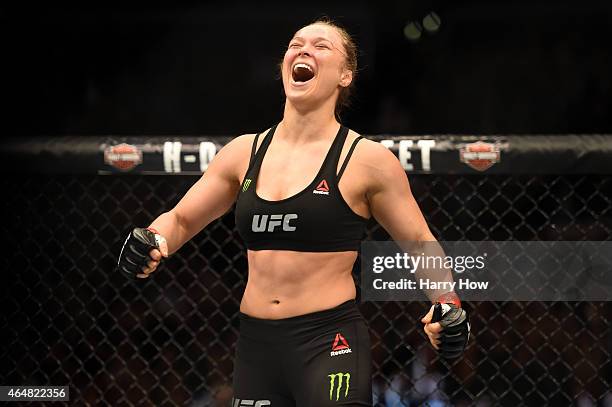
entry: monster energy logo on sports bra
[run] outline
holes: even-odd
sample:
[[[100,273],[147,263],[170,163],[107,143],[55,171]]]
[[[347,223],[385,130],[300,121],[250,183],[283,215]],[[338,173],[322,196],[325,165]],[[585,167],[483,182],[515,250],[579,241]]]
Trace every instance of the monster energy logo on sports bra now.
[[[243,183],[242,191],[245,192],[249,187],[252,181],[252,180],[247,178],[247,179],[244,180],[244,185]]]

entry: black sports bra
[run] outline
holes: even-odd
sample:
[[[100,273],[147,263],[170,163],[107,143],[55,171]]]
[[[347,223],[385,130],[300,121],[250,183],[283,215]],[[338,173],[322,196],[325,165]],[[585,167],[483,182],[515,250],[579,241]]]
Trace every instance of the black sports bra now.
[[[255,138],[252,149],[250,163],[237,200],[235,213],[238,230],[249,250],[286,250],[314,252],[357,251],[364,234],[367,220],[353,212],[340,193],[338,183],[358,142],[362,137],[357,138],[351,146],[340,170],[336,175],[337,167],[342,149],[348,133],[348,128],[341,126],[314,180],[302,191],[288,198],[276,201],[265,200],[256,194],[256,186],[262,162],[276,130],[276,125],[269,130],[256,154],[255,154],[259,133]]]

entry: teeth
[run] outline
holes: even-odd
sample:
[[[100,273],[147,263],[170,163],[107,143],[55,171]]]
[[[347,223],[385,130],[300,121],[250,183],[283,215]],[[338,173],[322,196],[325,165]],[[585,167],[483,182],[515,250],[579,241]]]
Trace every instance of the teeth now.
[[[313,72],[313,69],[308,65],[304,63],[299,63],[295,65],[293,69],[295,72],[297,69],[298,68],[303,68],[307,69],[312,72]]]

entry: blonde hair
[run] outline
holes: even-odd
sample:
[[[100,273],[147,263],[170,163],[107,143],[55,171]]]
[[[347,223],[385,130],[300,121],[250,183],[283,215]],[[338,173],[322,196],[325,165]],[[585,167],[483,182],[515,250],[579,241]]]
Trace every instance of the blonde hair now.
[[[340,25],[329,18],[325,16],[318,19],[308,25],[322,24],[333,28],[337,31],[341,38],[344,49],[345,63],[345,69],[352,71],[352,82],[347,86],[341,88],[335,107],[335,114],[338,119],[340,119],[340,114],[344,108],[350,106],[351,101],[351,97],[354,91],[354,85],[357,74],[357,47],[352,37],[345,28]]]

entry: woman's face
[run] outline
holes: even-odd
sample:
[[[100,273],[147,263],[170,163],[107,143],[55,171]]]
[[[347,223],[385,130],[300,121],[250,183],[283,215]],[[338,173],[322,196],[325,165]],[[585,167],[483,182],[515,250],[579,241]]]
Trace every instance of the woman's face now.
[[[300,29],[290,41],[283,60],[282,69],[283,85],[287,99],[296,104],[315,103],[334,97],[334,103],[339,91],[339,86],[348,86],[352,79],[352,72],[345,68],[345,52],[341,37],[335,28],[324,24],[313,24]]]

